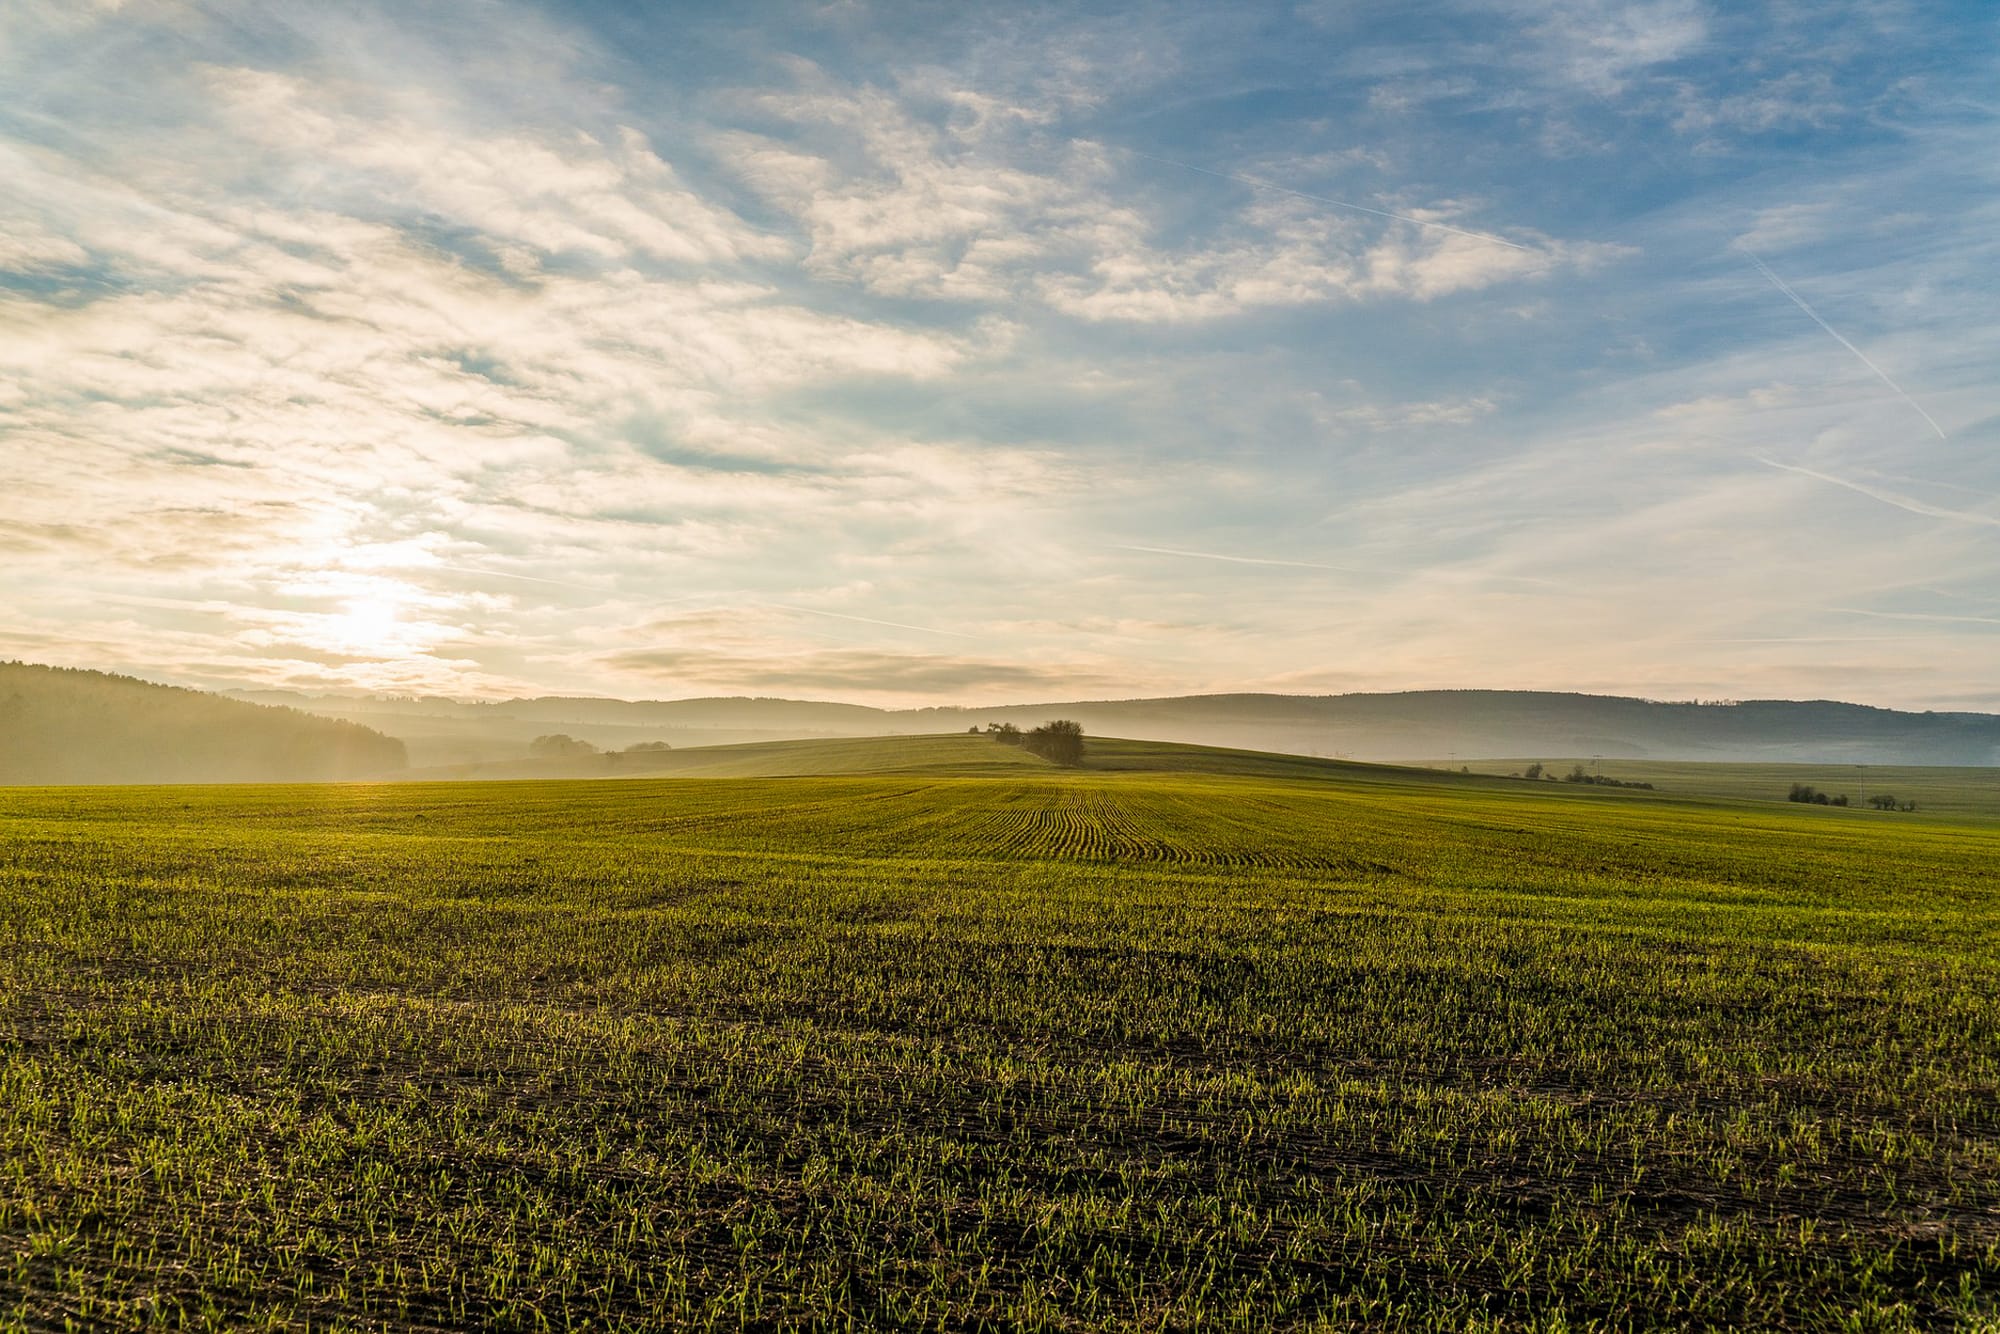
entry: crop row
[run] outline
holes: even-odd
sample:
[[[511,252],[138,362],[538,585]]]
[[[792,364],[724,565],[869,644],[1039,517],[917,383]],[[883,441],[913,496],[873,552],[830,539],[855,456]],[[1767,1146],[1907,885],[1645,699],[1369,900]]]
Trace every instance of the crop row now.
[[[1988,828],[1924,821],[1833,827],[1800,813],[1240,780],[1056,774],[968,781],[923,778],[34,794],[0,799],[0,1324],[510,1327],[1524,1328],[1988,1328],[2000,1303],[2000,849]]]

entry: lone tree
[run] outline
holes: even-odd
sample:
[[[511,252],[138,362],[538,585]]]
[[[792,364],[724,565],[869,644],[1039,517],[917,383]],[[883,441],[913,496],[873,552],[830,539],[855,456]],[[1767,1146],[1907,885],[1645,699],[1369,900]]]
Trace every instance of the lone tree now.
[[[1026,736],[1025,745],[1031,752],[1059,764],[1070,766],[1080,765],[1083,758],[1083,730],[1078,723],[1068,720],[1054,720],[1035,729]]]

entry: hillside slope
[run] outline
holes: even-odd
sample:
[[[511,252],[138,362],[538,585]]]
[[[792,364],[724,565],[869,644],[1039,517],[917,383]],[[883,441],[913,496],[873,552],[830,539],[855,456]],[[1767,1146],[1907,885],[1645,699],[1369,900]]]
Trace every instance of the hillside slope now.
[[[404,743],[358,725],[109,674],[12,662],[0,664],[0,784],[63,784],[329,781],[377,777],[402,769],[406,763]]]
[[[951,733],[800,740],[414,768],[398,777],[412,781],[693,777],[712,778],[760,778],[849,776],[1016,777],[1067,771],[1020,747],[1001,744],[990,736]],[[1517,787],[1518,783],[1489,777],[1311,757],[1108,737],[1089,737],[1081,772],[1233,775],[1247,777]]]
[[[1321,753],[1371,760],[1438,760],[1456,757],[1573,755],[1725,762],[1832,762],[1921,765],[1987,765],[2000,763],[2000,716],[1972,713],[1909,712],[1831,701],[1760,700],[1706,704],[1536,691],[1446,690],[1324,696],[1238,694],[1143,700],[1078,702],[985,710],[935,710],[906,716],[933,731],[992,719],[1025,725],[1055,716],[1074,718],[1093,733],[1273,751]]]
[[[434,765],[521,759],[535,735],[562,732],[614,751],[638,742],[665,741],[677,748],[778,740],[956,732],[996,721],[1030,727],[1056,717],[1074,719],[1090,734],[1376,761],[1573,756],[1721,762],[1953,765],[2000,765],[2000,715],[1960,712],[1909,712],[1829,701],[1672,702],[1555,692],[1462,690],[1319,696],[1242,694],[896,710],[774,699],[602,700],[552,697],[473,703],[439,699],[315,697],[268,692],[253,697],[355,722],[407,740],[415,764]]]
[[[935,736],[903,735],[829,738],[716,745],[660,751],[618,752],[546,759],[519,759],[413,768],[399,777],[413,781],[694,777],[741,778],[911,774],[970,777],[1045,769],[1048,763],[1018,747],[999,745],[990,738],[959,735]]]

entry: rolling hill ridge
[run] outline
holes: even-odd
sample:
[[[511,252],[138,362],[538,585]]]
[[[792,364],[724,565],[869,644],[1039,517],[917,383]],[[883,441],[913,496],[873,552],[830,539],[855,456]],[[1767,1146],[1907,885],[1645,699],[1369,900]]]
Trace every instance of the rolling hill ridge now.
[[[1003,721],[1027,728],[1056,717],[1071,718],[1096,735],[1377,761],[1573,756],[1748,763],[1829,763],[1975,766],[2000,764],[2000,715],[1964,712],[1910,712],[1825,700],[1693,703],[1540,691],[1438,690],[1306,697],[1253,693],[1015,705],[887,710],[858,705],[756,698],[637,701],[551,697],[485,702],[416,698],[313,697],[273,691],[241,696],[356,722],[406,740],[416,765],[488,762],[522,757],[534,736],[562,731],[608,751],[651,740],[682,747],[801,739],[951,732]]]
[[[404,743],[358,724],[105,673],[14,663],[0,663],[0,783],[37,785],[131,783],[296,782],[374,778],[403,769],[408,760]]]

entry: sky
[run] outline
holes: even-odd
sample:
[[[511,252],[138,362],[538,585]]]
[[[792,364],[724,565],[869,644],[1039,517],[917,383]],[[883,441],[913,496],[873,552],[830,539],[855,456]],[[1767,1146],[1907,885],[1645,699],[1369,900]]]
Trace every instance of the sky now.
[[[10,0],[0,15],[0,655],[202,686],[439,695],[789,696],[908,706],[1219,692],[1531,687],[1682,699],[1836,698],[1894,707],[2000,710],[2000,20],[1990,3],[1463,0],[1454,3],[792,4]]]

